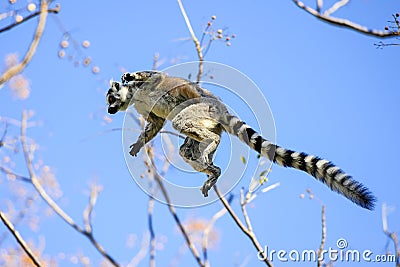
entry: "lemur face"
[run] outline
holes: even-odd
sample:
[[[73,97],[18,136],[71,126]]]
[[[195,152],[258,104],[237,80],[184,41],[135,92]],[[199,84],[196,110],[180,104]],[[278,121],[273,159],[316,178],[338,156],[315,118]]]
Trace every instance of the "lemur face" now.
[[[117,112],[122,110],[126,110],[132,97],[132,95],[130,91],[128,86],[122,85],[118,82],[111,82],[110,86],[111,86],[106,96],[106,100],[108,105],[108,113],[113,114],[117,113]]]

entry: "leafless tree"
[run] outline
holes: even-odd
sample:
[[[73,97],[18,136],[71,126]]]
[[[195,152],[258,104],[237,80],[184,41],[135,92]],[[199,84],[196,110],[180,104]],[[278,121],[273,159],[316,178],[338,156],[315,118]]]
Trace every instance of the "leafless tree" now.
[[[4,125],[2,137],[0,141],[0,149],[7,147],[22,155],[27,174],[18,173],[4,162],[0,162],[0,171],[10,182],[21,184],[32,189],[29,193],[23,192],[14,196],[25,199],[24,208],[20,212],[10,211],[0,211],[0,218],[8,233],[12,235],[22,249],[21,254],[25,255],[26,262],[38,266],[49,266],[53,264],[41,258],[40,250],[34,249],[32,245],[25,241],[17,229],[20,218],[27,216],[27,211],[39,198],[43,200],[45,204],[71,228],[86,238],[91,245],[113,266],[123,266],[120,262],[106,250],[107,244],[101,244],[96,238],[93,231],[92,215],[102,187],[94,182],[90,187],[90,192],[87,206],[82,211],[83,225],[78,224],[57,202],[57,193],[48,191],[58,191],[58,184],[48,167],[43,166],[42,171],[38,171],[34,166],[38,164],[34,159],[36,144],[28,135],[28,129],[36,124],[30,120],[30,115],[28,111],[22,111],[22,116],[20,120],[7,118]],[[225,198],[214,185],[214,189],[223,207],[206,222],[197,227],[201,234],[199,245],[192,234],[193,230],[189,224],[185,224],[174,207],[160,175],[168,171],[169,163],[166,156],[164,160],[164,166],[162,170],[157,170],[153,161],[155,156],[153,144],[149,144],[145,147],[150,160],[144,163],[148,170],[148,179],[152,182],[154,187],[161,191],[166,201],[166,207],[180,231],[190,252],[198,266],[203,267],[211,265],[208,253],[210,242],[210,235],[217,221],[228,213],[240,232],[247,236],[256,253],[260,253],[264,263],[268,266],[274,266],[264,251],[258,236],[253,228],[251,218],[247,211],[247,205],[257,199],[259,192],[250,194],[241,188],[239,201],[242,220],[232,207],[232,197]],[[363,26],[349,20],[332,16],[335,12],[348,4],[350,0],[341,0],[326,9],[322,0],[316,0],[316,8],[312,8],[297,0],[293,0],[294,4],[311,15],[322,21],[333,25],[350,29],[363,34],[383,39],[396,38],[400,35],[399,14],[393,14],[393,23],[384,30],[378,30]],[[33,38],[23,59],[19,62],[14,59],[4,72],[0,74],[0,88],[17,76],[26,68],[33,57],[39,44],[46,25],[46,19],[50,13],[57,14],[60,10],[60,6],[51,7],[53,1],[47,0],[41,0],[38,10],[0,29],[0,35],[28,21],[35,17],[39,17]],[[193,29],[188,15],[181,0],[176,0],[183,17],[199,61],[198,72],[195,80],[199,82],[203,74],[203,63],[206,55],[214,41],[221,40],[229,46],[234,35],[227,36],[220,30],[213,30],[212,25],[216,18],[212,16],[199,38]],[[144,234],[140,250],[132,258],[128,266],[136,266],[149,254],[149,266],[156,266],[156,231],[153,224],[154,204],[155,200],[151,195],[148,200],[147,212],[148,234]],[[400,259],[400,253],[397,234],[388,230],[386,206],[382,210],[383,233],[392,241],[397,259]],[[318,255],[320,256],[325,245],[327,232],[326,225],[325,206],[322,204],[321,223],[322,232]],[[16,137],[9,136],[7,132],[9,127],[19,128],[20,134]],[[260,193],[265,193],[277,187],[280,184],[273,184],[263,189]],[[157,53],[153,60],[153,69],[157,69],[158,63]],[[378,47],[399,44],[379,42]],[[318,260],[317,266],[326,266],[322,261]],[[4,235],[0,235],[0,244],[5,239]],[[60,50],[59,56],[64,57],[64,50]],[[69,44],[63,43],[61,47],[66,48]],[[98,73],[98,68],[94,67],[93,72]],[[166,130],[162,133],[172,134]],[[262,242],[267,243],[268,239]]]

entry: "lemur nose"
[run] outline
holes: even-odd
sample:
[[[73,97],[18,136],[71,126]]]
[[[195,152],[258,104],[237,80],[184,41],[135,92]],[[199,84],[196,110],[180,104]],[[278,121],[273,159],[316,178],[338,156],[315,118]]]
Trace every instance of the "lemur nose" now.
[[[116,106],[109,106],[108,108],[108,112],[109,114],[113,114],[117,113],[118,109]]]

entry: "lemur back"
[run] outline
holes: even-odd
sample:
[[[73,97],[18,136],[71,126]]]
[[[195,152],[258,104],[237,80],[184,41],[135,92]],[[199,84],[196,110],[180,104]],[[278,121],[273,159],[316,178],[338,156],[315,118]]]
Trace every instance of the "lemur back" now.
[[[166,120],[170,120],[174,128],[187,137],[178,151],[182,158],[196,170],[205,173],[208,177],[201,189],[204,196],[208,196],[208,192],[216,182],[221,173],[220,167],[213,165],[213,156],[219,144],[222,132],[225,131],[237,137],[257,152],[280,166],[294,168],[306,172],[363,208],[374,209],[375,198],[369,190],[331,162],[313,155],[286,149],[276,145],[265,139],[248,125],[237,117],[229,113],[226,107],[219,98],[197,84],[181,78],[171,77],[161,72],[143,71],[144,72],[125,73],[122,77],[122,83],[113,82],[107,94],[108,112],[113,114],[121,110],[126,110],[129,105],[134,105],[135,109],[146,119],[148,123],[136,142],[131,145],[130,155],[135,156],[145,144],[155,137],[162,128]]]

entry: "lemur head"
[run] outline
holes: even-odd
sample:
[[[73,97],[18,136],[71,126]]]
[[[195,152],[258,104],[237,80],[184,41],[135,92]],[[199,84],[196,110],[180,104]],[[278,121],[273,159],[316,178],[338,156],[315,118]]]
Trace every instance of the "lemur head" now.
[[[128,85],[124,85],[118,82],[113,81],[115,82],[110,82],[110,88],[107,93],[106,98],[106,99],[108,106],[108,113],[113,114],[117,113],[117,112],[122,110],[122,111],[127,109],[132,98],[132,93]]]
[[[124,73],[121,78],[121,82],[110,81],[110,88],[106,96],[106,100],[108,104],[108,113],[113,114],[117,113],[119,111],[123,111],[127,109],[132,99],[133,95],[140,87],[146,83],[153,84],[157,82],[161,77],[161,72],[153,71],[138,71],[140,72],[128,73]]]

